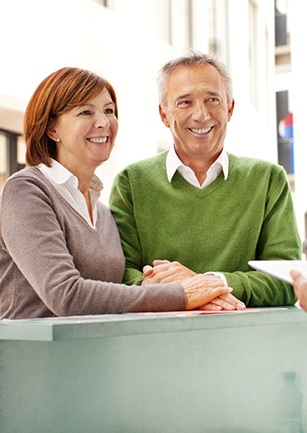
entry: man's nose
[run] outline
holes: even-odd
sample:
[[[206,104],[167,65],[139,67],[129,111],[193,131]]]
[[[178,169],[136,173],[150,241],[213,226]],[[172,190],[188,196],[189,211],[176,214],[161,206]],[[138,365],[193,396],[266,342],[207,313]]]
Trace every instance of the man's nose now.
[[[203,121],[209,119],[210,117],[210,113],[208,109],[204,103],[199,103],[195,105],[194,113],[193,114],[196,120],[197,119],[199,121]]]

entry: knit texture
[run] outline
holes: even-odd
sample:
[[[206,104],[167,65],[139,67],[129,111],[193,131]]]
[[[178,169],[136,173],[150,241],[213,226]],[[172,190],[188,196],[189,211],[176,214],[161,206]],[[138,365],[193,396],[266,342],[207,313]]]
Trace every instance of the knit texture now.
[[[263,306],[292,305],[296,300],[292,286],[258,271],[252,271],[248,264],[248,260],[301,260],[301,243],[297,227],[291,194],[286,173],[282,167],[266,161],[236,156],[229,153],[229,177],[225,181],[221,173],[213,183],[202,190],[191,185],[177,172],[171,183],[167,180],[166,169],[166,151],[152,158],[132,164],[117,175],[114,181],[110,198],[110,207],[118,226],[126,261],[124,281],[130,284],[139,284],[143,279],[140,271],[145,264],[151,264],[154,259],[165,259],[179,262],[198,273],[210,271],[223,272],[234,295],[250,307]]]
[[[2,191],[0,205],[0,318],[22,318],[56,316],[66,316],[145,311],[181,310],[185,308],[185,295],[181,285],[173,284],[166,285],[128,286],[121,284],[125,262],[116,225],[110,211],[101,202],[97,203],[98,215],[96,229],[92,228],[76,210],[69,205],[38,168],[27,168],[17,173],[7,180]]]

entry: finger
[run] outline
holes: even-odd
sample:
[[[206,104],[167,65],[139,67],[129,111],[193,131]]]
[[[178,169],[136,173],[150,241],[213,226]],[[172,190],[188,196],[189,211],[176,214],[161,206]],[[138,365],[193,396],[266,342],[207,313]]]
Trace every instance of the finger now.
[[[228,294],[221,295],[219,299],[218,297],[215,301],[217,301],[221,298],[222,299],[229,305],[233,306],[235,309],[240,310],[245,309],[246,307],[244,303],[238,299],[233,295],[230,293],[226,293]]]
[[[151,274],[153,272],[153,268],[149,265],[145,265],[143,268],[143,275],[147,276]]]
[[[146,284],[156,284],[160,283],[164,284],[170,282],[178,282],[173,280],[166,272],[161,272],[157,273],[153,270],[149,275],[144,277],[143,282]]]
[[[224,294],[229,293],[233,290],[232,288],[225,286],[221,286],[219,287],[212,288],[207,292],[207,296],[209,297],[208,301],[210,302],[214,299]]]
[[[214,302],[209,302],[209,303],[202,306],[197,309],[209,311],[221,311],[222,309],[222,307],[213,303]]]
[[[304,278],[302,274],[298,271],[294,270],[291,270],[289,273],[294,282],[297,282],[299,279]]]
[[[212,300],[212,304],[219,306],[221,309],[226,310],[235,310],[235,306],[230,303],[229,303],[225,301],[220,297],[219,297]]]
[[[171,263],[167,260],[157,260],[159,259],[153,261],[153,266],[156,266],[162,264],[166,264]]]

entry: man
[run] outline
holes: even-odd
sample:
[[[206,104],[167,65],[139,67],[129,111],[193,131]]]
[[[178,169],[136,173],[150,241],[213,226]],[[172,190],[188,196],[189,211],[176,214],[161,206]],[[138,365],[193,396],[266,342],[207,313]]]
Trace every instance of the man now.
[[[118,226],[126,259],[126,269],[124,281],[128,283],[179,281],[195,273],[208,273],[208,285],[211,278],[219,277],[229,286],[233,288],[232,294],[217,299],[206,307],[212,309],[231,309],[240,307],[239,300],[249,307],[262,306],[293,305],[296,300],[292,286],[258,271],[253,271],[248,264],[248,260],[301,260],[301,247],[287,175],[281,166],[265,161],[236,156],[225,151],[224,144],[228,123],[231,119],[234,108],[231,78],[226,67],[217,57],[192,51],[187,55],[167,62],[160,71],[158,79],[160,116],[164,124],[170,129],[173,139],[173,145],[170,150],[147,160],[133,163],[116,176],[110,198],[110,207]]]

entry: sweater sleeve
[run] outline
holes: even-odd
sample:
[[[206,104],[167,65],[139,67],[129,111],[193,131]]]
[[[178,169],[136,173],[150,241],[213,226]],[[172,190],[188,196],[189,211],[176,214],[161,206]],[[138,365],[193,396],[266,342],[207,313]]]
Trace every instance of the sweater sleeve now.
[[[22,293],[22,288],[15,287],[14,276],[18,273],[22,275],[25,282],[37,293],[37,303],[42,302],[55,316],[102,314],[109,314],[125,312],[181,310],[185,308],[185,294],[182,286],[177,284],[137,286],[131,286],[82,278],[79,272],[74,265],[74,259],[68,250],[63,231],[60,225],[53,207],[52,201],[47,191],[31,178],[16,176],[7,181],[2,193],[1,202],[1,257],[11,257],[11,262],[3,271],[8,286],[1,288],[2,296],[18,298],[18,290]],[[36,312],[32,310],[31,315],[35,318]]]
[[[115,177],[110,196],[109,207],[115,219],[119,232],[124,253],[126,260],[126,267],[123,281],[127,284],[141,284],[143,279],[143,275],[140,269],[142,269],[142,249],[138,233],[138,230],[134,213],[134,209],[128,172],[124,170]]]
[[[302,249],[301,242],[297,226],[295,213],[290,189],[286,173],[282,167],[276,166],[272,171],[267,196],[266,208],[263,223],[259,237],[256,254],[251,260],[301,260]],[[260,271],[255,271],[250,269],[248,272],[224,272],[228,285],[234,288],[233,294],[238,298],[244,301],[249,307],[260,306],[268,306],[293,305],[296,301],[295,294],[291,285]]]

